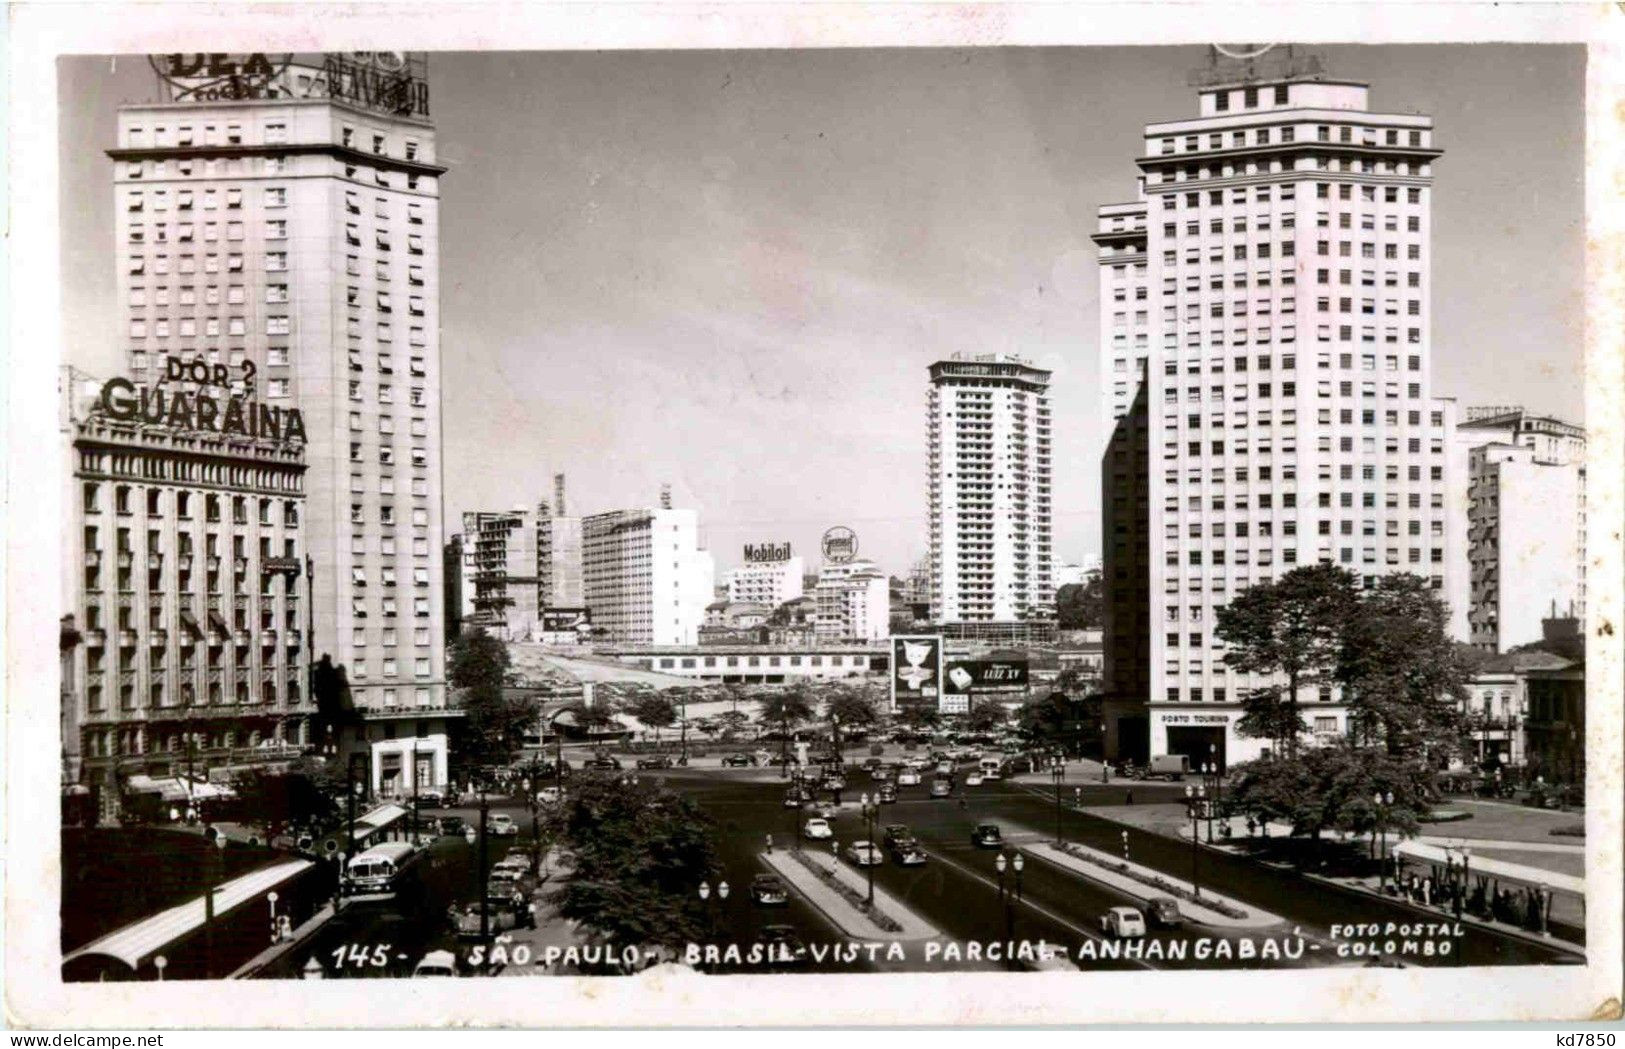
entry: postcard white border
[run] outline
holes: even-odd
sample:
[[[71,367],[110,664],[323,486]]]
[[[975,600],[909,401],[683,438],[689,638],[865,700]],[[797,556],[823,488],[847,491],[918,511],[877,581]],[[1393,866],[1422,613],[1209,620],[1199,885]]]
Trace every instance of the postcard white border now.
[[[1621,196],[1625,69],[1619,5],[1357,4],[1300,5],[951,4],[375,4],[31,5],[11,11],[9,322],[6,386],[5,606],[0,645],[6,655],[5,1003],[11,1025],[40,1027],[341,1027],[956,1024],[1028,1024],[1579,1020],[1617,1009],[1621,975],[1621,641],[1625,631],[1621,561],[1621,353],[1625,289]],[[57,820],[58,753],[56,635],[62,479],[68,467],[56,435],[55,368],[62,356],[59,269],[57,155],[56,56],[210,49],[552,49],[1060,45],[1204,43],[1217,38],[1357,43],[1576,42],[1587,45],[1587,425],[1590,435],[1589,718],[1587,842],[1589,959],[1586,967],[1132,974],[1023,974],[753,977],[655,976],[633,980],[497,979],[480,985],[406,982],[238,983],[225,994],[195,983],[66,985],[59,982]],[[1532,353],[1548,333],[1530,332]]]

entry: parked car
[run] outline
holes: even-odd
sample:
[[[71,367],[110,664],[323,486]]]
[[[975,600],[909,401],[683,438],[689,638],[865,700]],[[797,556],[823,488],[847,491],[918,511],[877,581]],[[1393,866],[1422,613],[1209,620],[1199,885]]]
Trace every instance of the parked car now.
[[[773,874],[759,874],[754,877],[750,886],[750,895],[755,904],[765,906],[780,906],[788,903],[788,890],[781,878]]]
[[[833,831],[826,819],[821,817],[807,819],[803,827],[803,836],[811,840],[826,840],[833,837]]]
[[[1003,771],[997,767],[993,769],[984,769],[980,774],[981,778],[983,782],[997,781],[1003,779]]]
[[[426,953],[416,964],[412,974],[413,978],[440,977],[453,977],[457,976],[455,958],[452,952],[443,950],[437,950]]]
[[[892,770],[883,766],[875,766],[870,769],[870,776],[872,781],[884,783],[892,780],[894,775]]]
[[[945,779],[935,779],[932,783],[930,789],[930,798],[946,798],[951,796],[952,790],[952,786],[949,780]]]
[[[494,837],[508,837],[517,836],[519,829],[512,817],[505,813],[499,813],[489,816],[488,831]]]
[[[809,810],[815,816],[826,820],[836,818],[839,814],[839,808],[830,801],[814,802]]]
[[[605,755],[591,759],[584,766],[589,769],[604,771],[622,769],[622,763],[614,757]]]
[[[919,772],[912,768],[907,768],[897,774],[896,782],[898,786],[907,785],[918,785],[921,781],[921,777]]]
[[[998,825],[990,823],[983,823],[976,826],[971,835],[971,845],[981,848],[999,848],[1002,844],[1002,834]]]
[[[880,804],[896,803],[898,799],[897,788],[891,783],[881,784],[878,790],[877,799]]]
[[[445,799],[442,790],[431,788],[425,788],[417,791],[414,797],[417,805],[422,809],[437,808],[443,807]]]
[[[966,786],[980,786],[984,781],[985,775],[981,772],[971,772],[966,777],[965,782]]]
[[[544,788],[538,792],[537,797],[538,802],[549,805],[558,803],[565,797],[564,792],[559,788],[555,786],[550,786]]]
[[[859,841],[848,845],[845,851],[848,860],[856,866],[863,867],[881,865],[884,861],[883,855],[878,847],[869,841]]]
[[[674,767],[673,759],[665,755],[654,755],[637,758],[635,767],[640,770],[659,769],[668,769]]]
[[[757,942],[767,947],[767,963],[773,965],[797,965],[804,964],[808,955],[808,948],[793,926],[776,924],[762,927],[757,936]]]
[[[529,856],[521,852],[511,851],[491,867],[494,875],[496,871],[512,870],[522,876],[532,874],[532,866]]]
[[[1099,920],[1102,932],[1109,936],[1120,939],[1134,939],[1146,937],[1146,927],[1144,918],[1138,909],[1126,906],[1117,906],[1109,909]]]
[[[504,893],[487,897],[488,919],[488,931],[493,934],[510,931],[516,928],[535,928],[536,921],[534,905],[516,900],[512,894]],[[478,939],[481,931],[481,907],[477,902],[460,909],[453,908],[453,918],[458,939]]]
[[[756,761],[753,755],[742,753],[733,753],[724,756],[721,762],[723,767],[750,767],[756,765]]]
[[[863,762],[864,767],[872,770],[881,767],[884,763],[881,757],[870,757]]]
[[[845,781],[843,777],[837,776],[826,776],[822,781],[820,785],[822,789],[830,791],[838,791],[844,789],[845,785]]]
[[[1166,929],[1177,929],[1184,926],[1184,918],[1175,899],[1165,896],[1158,896],[1147,900],[1146,916],[1151,926]]]
[[[783,807],[788,808],[798,808],[802,806],[805,800],[804,796],[800,791],[792,789],[785,793],[783,803]]]
[[[460,836],[464,833],[465,821],[462,817],[453,815],[439,817],[437,830],[440,835],[453,836]]]

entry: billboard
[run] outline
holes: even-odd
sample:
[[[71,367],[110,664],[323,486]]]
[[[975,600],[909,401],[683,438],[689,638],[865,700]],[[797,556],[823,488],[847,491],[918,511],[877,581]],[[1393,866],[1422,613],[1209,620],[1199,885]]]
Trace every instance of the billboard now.
[[[947,695],[961,695],[984,692],[1024,690],[1029,682],[1028,661],[1024,659],[956,660],[948,666],[944,678],[944,690]]]
[[[550,633],[583,632],[589,630],[591,625],[590,611],[585,608],[554,608],[545,610],[541,613],[539,627],[542,632]]]
[[[776,543],[746,544],[743,549],[744,560],[753,563],[769,563],[786,562],[790,560],[792,555],[792,548],[790,542]]]
[[[938,705],[942,691],[943,651],[942,637],[934,636],[894,636],[890,638],[891,662],[890,670],[892,711],[897,711],[903,707],[925,704]]]

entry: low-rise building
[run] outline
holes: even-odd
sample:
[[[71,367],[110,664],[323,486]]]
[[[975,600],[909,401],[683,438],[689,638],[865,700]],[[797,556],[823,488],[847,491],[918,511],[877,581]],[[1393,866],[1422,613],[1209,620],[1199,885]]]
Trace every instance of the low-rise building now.
[[[712,682],[767,684],[861,676],[885,671],[888,657],[883,647],[837,643],[819,643],[808,646],[763,644],[703,646],[597,646],[594,652],[649,671]]]

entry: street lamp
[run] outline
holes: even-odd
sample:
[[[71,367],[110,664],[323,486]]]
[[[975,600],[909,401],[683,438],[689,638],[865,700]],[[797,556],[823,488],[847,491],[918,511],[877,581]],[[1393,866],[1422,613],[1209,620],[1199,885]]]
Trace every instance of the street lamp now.
[[[1388,807],[1394,803],[1394,794],[1390,791],[1379,791],[1372,797],[1377,811],[1377,828],[1380,838],[1378,861],[1379,865],[1379,892],[1386,892],[1386,827]]]
[[[480,788],[478,832],[472,826],[465,828],[464,835],[471,848],[478,842],[477,863],[473,871],[476,896],[480,910],[480,942],[485,943],[489,940],[490,926],[489,897],[485,883],[487,875],[488,845],[487,825],[489,810],[488,799],[483,782]]]
[[[836,766],[838,770],[844,767],[840,744],[840,718],[836,715],[831,715],[832,729],[832,744]]]
[[[832,878],[837,876],[838,867],[839,847],[838,840],[832,837],[830,844],[832,860],[831,865],[831,874]]]
[[[706,881],[702,881],[698,888],[698,895],[705,907],[713,938],[715,937],[720,920],[720,911],[731,890],[726,880],[719,880],[715,889]]]
[[[267,900],[269,905],[270,917],[271,942],[273,945],[279,942],[280,938],[276,907],[279,897],[278,893],[272,889],[267,895]]]
[[[1201,892],[1198,876],[1198,860],[1199,852],[1198,821],[1206,807],[1206,791],[1202,785],[1193,786],[1188,783],[1185,788],[1188,814],[1192,831],[1191,837],[1192,879],[1195,894],[1199,899]]]
[[[205,840],[208,846],[204,861],[205,943],[205,978],[212,978],[214,957],[214,897],[218,881],[223,880],[223,854],[228,841],[218,828],[210,826],[205,830]]]
[[[865,864],[867,875],[867,904],[872,910],[874,902],[874,872],[873,853],[875,849],[873,839],[875,818],[878,812],[878,792],[873,802],[866,791],[860,797],[860,810],[864,820],[867,834],[868,850],[865,855]]]
[[[1065,770],[1064,759],[1057,757],[1052,760],[1051,775],[1055,793],[1056,846],[1059,850],[1063,843],[1062,824],[1062,784],[1064,780]]]
[[[168,965],[168,961],[165,955],[159,954],[154,957],[153,964],[158,974],[158,982],[164,982],[164,972]]]
[[[1014,902],[1022,896],[1021,877],[1024,866],[1024,857],[1018,852],[1008,859],[1006,853],[1001,851],[994,863],[999,879],[999,898],[1004,910],[1006,950],[1007,958],[1013,968],[1013,959],[1009,959],[1009,945],[1013,940]],[[1006,878],[1007,867],[1013,872],[1013,886],[1007,887]]]
[[[1121,840],[1123,856],[1125,863],[1129,862],[1129,833],[1126,829],[1121,832]]]

